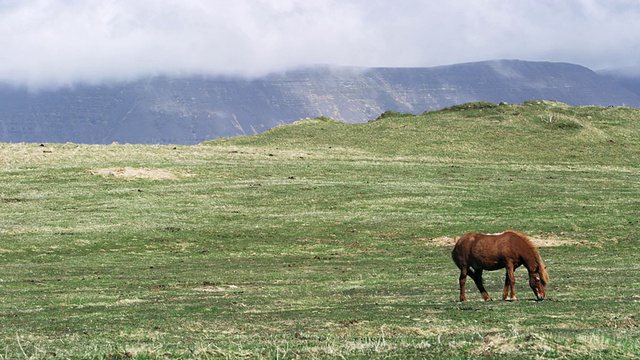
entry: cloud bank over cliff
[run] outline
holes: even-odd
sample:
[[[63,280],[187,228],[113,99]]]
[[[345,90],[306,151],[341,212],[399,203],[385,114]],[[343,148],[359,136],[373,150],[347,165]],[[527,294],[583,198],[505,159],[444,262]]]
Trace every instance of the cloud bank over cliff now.
[[[66,86],[81,83],[93,84],[131,80],[151,75],[226,75],[257,76],[301,66],[321,64],[373,67],[422,67],[501,58],[571,62],[595,69],[610,68],[640,69],[640,3],[634,0],[527,0],[512,2],[493,0],[430,2],[410,0],[135,0],[82,1],[78,0],[10,0],[0,3],[0,82],[33,88]]]

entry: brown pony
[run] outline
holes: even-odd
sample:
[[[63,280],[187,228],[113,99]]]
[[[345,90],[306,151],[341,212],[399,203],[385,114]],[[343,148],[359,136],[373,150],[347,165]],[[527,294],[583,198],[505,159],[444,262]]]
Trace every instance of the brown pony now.
[[[503,291],[503,300],[516,301],[514,270],[522,264],[527,268],[529,275],[529,284],[535,295],[537,300],[543,300],[545,296],[545,287],[550,282],[545,266],[536,247],[526,235],[510,230],[498,235],[488,235],[476,233],[469,233],[458,239],[452,253],[453,260],[461,272],[459,277],[460,291],[460,301],[466,301],[465,286],[467,275],[471,276],[486,302],[491,300],[483,285],[482,272],[486,270],[491,271],[506,268],[505,285]],[[511,295],[507,294],[510,288]]]

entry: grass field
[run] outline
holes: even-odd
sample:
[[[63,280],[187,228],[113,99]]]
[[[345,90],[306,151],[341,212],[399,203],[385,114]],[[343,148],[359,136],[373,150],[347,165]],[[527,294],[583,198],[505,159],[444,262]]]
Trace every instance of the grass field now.
[[[152,359],[175,358],[367,358],[633,358],[640,354],[640,264],[638,260],[640,208],[640,109],[571,107],[559,103],[534,101],[519,105],[470,104],[415,116],[389,113],[367,124],[349,125],[322,118],[276,128],[260,135],[219,140],[195,146],[36,144],[0,144],[0,358]],[[471,231],[494,233],[510,228],[525,232],[538,243],[551,278],[546,301],[535,302],[523,268],[516,270],[518,302],[483,302],[476,288],[468,287],[468,303],[458,303],[458,270],[449,257],[454,237]],[[495,300],[500,298],[504,272],[485,272],[486,287]]]

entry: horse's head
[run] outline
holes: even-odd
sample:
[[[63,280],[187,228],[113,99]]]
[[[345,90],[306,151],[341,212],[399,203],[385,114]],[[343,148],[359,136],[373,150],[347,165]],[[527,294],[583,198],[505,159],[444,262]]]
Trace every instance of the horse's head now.
[[[536,296],[537,300],[544,300],[546,294],[545,289],[547,284],[548,278],[547,276],[543,276],[540,271],[533,271],[529,273],[529,283],[531,288]]]

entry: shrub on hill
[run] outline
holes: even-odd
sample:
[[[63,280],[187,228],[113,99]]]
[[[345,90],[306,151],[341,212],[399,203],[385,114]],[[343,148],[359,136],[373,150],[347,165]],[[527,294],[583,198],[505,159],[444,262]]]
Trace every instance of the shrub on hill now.
[[[480,101],[478,102],[471,102],[463,104],[446,107],[441,110],[444,111],[455,111],[472,110],[489,109],[498,107],[499,105],[495,103],[484,101]]]
[[[416,116],[414,114],[408,113],[402,113],[395,111],[389,110],[384,112],[374,120],[371,121],[374,121],[379,120],[387,118],[410,117]]]

